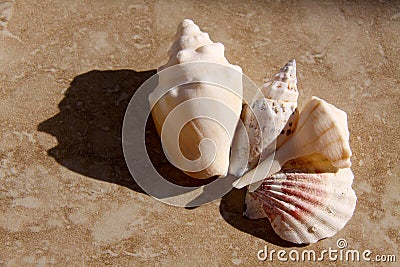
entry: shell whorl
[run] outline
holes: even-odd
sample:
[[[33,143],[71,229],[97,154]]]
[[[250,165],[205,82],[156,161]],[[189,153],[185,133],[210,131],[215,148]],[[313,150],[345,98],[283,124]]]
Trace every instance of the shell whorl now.
[[[214,43],[210,38],[208,33],[202,32],[198,26],[190,19],[184,19],[178,26],[175,38],[176,40],[168,52],[169,60],[166,64],[158,68],[159,71],[171,66],[182,63],[200,61],[217,63],[229,66],[236,69],[241,72],[241,69],[237,66],[229,64],[224,54],[225,48],[222,43]]]
[[[284,67],[283,66],[277,74],[275,74],[271,81],[268,82],[263,85],[261,90],[265,98],[269,99],[273,99],[288,102],[296,102],[299,94],[297,88],[296,63],[295,59],[291,59]]]

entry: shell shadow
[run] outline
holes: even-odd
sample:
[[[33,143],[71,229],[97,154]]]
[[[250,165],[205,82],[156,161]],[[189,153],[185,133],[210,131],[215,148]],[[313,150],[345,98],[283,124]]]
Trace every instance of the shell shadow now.
[[[57,146],[48,150],[47,153],[62,165],[73,171],[95,179],[122,185],[138,192],[143,192],[132,178],[125,163],[121,144],[122,126],[125,111],[132,96],[144,81],[156,73],[155,70],[141,72],[125,69],[123,70],[104,71],[94,70],[75,77],[66,91],[64,99],[59,104],[59,113],[38,125],[38,130],[55,136],[58,142]]]
[[[59,113],[38,125],[38,130],[57,137],[58,145],[48,150],[47,154],[52,157],[59,163],[70,170],[91,178],[121,185],[141,193],[145,193],[134,181],[125,162],[122,146],[122,131],[123,119],[130,100],[135,92],[147,79],[156,74],[156,70],[138,72],[127,69],[108,71],[93,70],[75,77],[65,92],[65,96],[59,104]],[[152,163],[159,173],[166,179],[176,184],[187,186],[199,186],[210,182],[214,178],[201,180],[191,178],[169,163],[163,152],[160,140],[151,116],[149,116],[146,126],[146,141],[147,152]]]
[[[239,190],[237,189],[233,189],[221,199],[220,206],[220,213],[224,220],[234,227],[239,230],[250,234],[256,237],[264,240],[269,243],[279,246],[284,247],[304,247],[307,245],[301,245],[292,243],[284,240],[279,237],[274,231],[268,219],[266,218],[251,220],[245,217],[243,213],[245,206],[245,199],[246,189],[244,188]]]

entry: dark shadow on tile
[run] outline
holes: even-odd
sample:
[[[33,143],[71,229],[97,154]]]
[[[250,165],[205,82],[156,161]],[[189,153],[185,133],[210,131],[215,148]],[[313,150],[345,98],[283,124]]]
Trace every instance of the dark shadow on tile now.
[[[55,136],[58,142],[57,146],[47,151],[48,155],[56,159],[60,164],[73,171],[95,179],[121,185],[139,192],[144,193],[131,176],[125,162],[122,147],[122,127],[124,115],[130,99],[139,87],[149,78],[157,72],[153,70],[141,72],[126,69],[122,70],[105,71],[93,70],[75,77],[66,91],[64,99],[59,103],[59,113],[38,125],[38,130]],[[149,156],[155,168],[164,178],[176,184],[187,186],[198,186],[208,183],[214,179],[199,180],[191,178],[170,164],[164,155],[161,144],[152,119],[150,115],[146,127],[146,145]]]
[[[220,213],[223,218],[231,225],[239,230],[247,233],[264,240],[269,243],[279,246],[284,247],[303,247],[307,245],[298,245],[284,240],[279,237],[274,231],[268,219],[264,218],[255,220],[251,220],[244,216],[243,214],[245,203],[244,198],[245,200],[246,189],[233,189],[221,199],[220,208]]]
[[[48,155],[54,158],[62,165],[73,171],[95,179],[114,183],[142,192],[131,176],[124,160],[121,142],[122,125],[125,111],[132,96],[144,81],[156,73],[155,70],[140,72],[128,70],[102,71],[94,70],[75,77],[66,91],[64,99],[59,104],[59,113],[38,125],[38,130],[57,137],[58,145],[48,151]]]

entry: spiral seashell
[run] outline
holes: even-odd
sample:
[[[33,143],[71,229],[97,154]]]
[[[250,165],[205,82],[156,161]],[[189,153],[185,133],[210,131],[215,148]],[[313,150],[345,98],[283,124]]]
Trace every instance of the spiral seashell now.
[[[264,179],[260,187],[253,192],[247,192],[246,199],[246,209],[244,214],[251,219],[255,219],[267,217],[271,223],[274,230],[282,239],[295,243],[314,243],[321,239],[333,236],[345,225],[352,216],[355,208],[357,198],[354,191],[351,187],[354,176],[349,168],[340,169],[335,173],[299,173],[297,169],[287,169],[283,172],[275,174]],[[307,172],[309,167],[303,165],[300,169]]]
[[[152,116],[161,139],[164,151],[170,162],[190,176],[201,179],[216,176],[225,176],[228,170],[230,147],[234,133],[242,109],[242,71],[239,66],[231,65],[224,56],[224,44],[212,42],[207,33],[201,32],[198,26],[191,20],[185,19],[178,27],[175,41],[168,53],[170,57],[168,63],[158,68],[159,82],[157,87],[149,97],[150,104],[152,108]],[[235,90],[224,89],[217,83],[210,83],[214,78],[228,84],[234,84]]]
[[[232,145],[231,163],[229,172],[238,177],[257,166],[257,164],[267,158],[291,136],[296,126],[298,118],[297,103],[298,96],[296,70],[296,61],[293,59],[286,64],[273,78],[272,80],[264,84],[261,89],[263,96],[244,107],[241,118],[243,122],[244,127],[238,127],[235,134],[236,135]]]

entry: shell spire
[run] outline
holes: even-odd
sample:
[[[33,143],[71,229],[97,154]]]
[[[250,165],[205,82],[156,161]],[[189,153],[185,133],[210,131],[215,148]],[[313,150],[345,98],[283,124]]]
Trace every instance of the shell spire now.
[[[165,65],[158,67],[158,72],[168,67],[178,64],[190,62],[201,61],[212,62],[227,65],[241,71],[240,67],[229,64],[224,55],[225,46],[221,43],[214,43],[210,38],[208,33],[202,32],[198,26],[190,19],[185,19],[178,25],[175,37],[176,39],[172,46],[168,52],[169,60]]]
[[[280,70],[277,74],[275,74],[272,80],[264,84],[261,89],[263,94],[265,98],[270,99],[274,99],[283,101],[288,102],[297,102],[298,97],[299,93],[297,87],[296,62],[294,58],[288,62]]]
[[[190,19],[185,19],[177,26],[177,31],[175,36],[176,40],[168,52],[168,56],[173,56],[177,54],[178,51],[182,50],[187,48],[196,49],[202,46],[211,44],[213,43],[209,37],[208,33],[202,32],[198,26]]]

